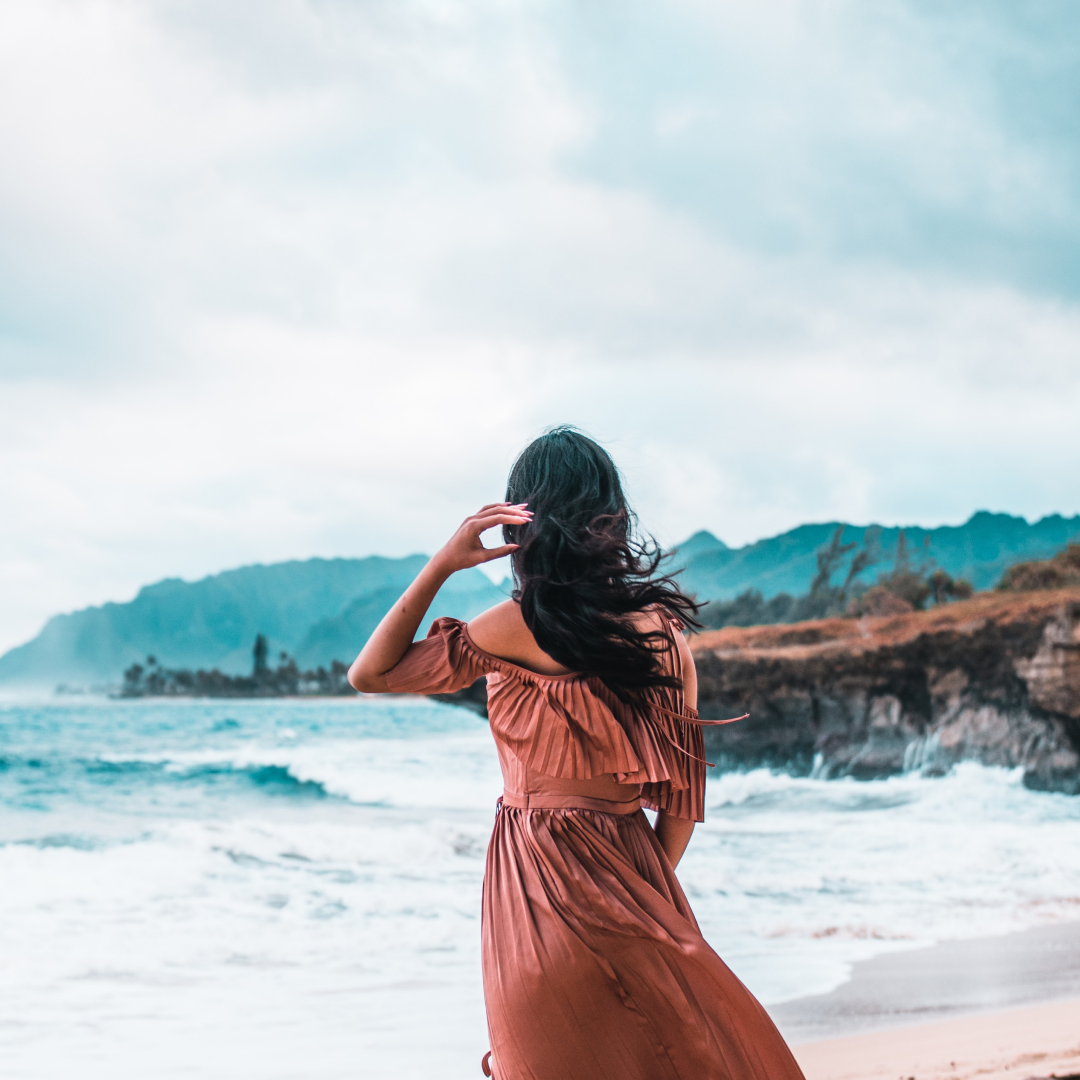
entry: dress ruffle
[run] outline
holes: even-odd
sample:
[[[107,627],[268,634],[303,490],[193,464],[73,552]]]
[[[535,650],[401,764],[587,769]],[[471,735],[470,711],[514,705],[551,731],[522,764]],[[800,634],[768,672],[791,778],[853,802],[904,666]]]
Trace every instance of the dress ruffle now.
[[[632,705],[620,701],[600,680],[579,674],[549,676],[533,672],[483,651],[471,640],[464,622],[444,617],[434,621],[426,639],[413,644],[385,679],[393,692],[429,694],[454,692],[487,675],[488,712],[493,734],[529,769],[556,778],[585,780],[611,774],[618,783],[642,785],[642,804],[690,820],[703,821],[705,765],[703,740],[697,713],[685,705],[681,691],[664,688],[651,689]],[[665,662],[672,674],[682,677],[679,653],[673,639]]]

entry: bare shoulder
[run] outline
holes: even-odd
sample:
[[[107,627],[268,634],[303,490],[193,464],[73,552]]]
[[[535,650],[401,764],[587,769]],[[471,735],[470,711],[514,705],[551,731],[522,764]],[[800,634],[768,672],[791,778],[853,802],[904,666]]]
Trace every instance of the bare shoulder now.
[[[567,674],[568,670],[539,648],[521,613],[520,607],[515,600],[507,600],[484,612],[468,623],[469,636],[478,647],[488,653],[541,674],[556,675]]]
[[[565,675],[569,671],[541,649],[526,624],[517,601],[507,600],[484,612],[468,623],[468,630],[471,640],[483,651],[526,669],[547,675]],[[682,634],[675,633],[675,644],[681,656],[684,676],[684,692],[688,705],[696,708],[697,682],[692,655]],[[640,630],[668,632],[668,622],[658,610],[646,610],[635,616],[635,623]]]
[[[513,600],[506,600],[476,616],[468,624],[469,635],[478,646],[488,651],[487,643],[492,643],[509,635],[519,634],[521,630],[528,631],[520,612],[520,606]]]

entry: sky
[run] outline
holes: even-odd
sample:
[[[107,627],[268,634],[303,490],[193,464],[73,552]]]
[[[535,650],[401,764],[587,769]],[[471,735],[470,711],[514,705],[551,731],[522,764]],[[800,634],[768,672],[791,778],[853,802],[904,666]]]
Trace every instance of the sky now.
[[[33,636],[52,613],[132,596],[143,583],[284,559],[432,551],[477,505],[500,498],[513,456],[548,424],[574,423],[606,444],[620,464],[644,527],[669,545],[704,527],[734,546],[811,521],[958,524],[979,508],[1036,517],[1080,511],[1080,62],[1080,5],[1062,1],[846,2],[379,0],[4,0],[0,27],[0,651]]]

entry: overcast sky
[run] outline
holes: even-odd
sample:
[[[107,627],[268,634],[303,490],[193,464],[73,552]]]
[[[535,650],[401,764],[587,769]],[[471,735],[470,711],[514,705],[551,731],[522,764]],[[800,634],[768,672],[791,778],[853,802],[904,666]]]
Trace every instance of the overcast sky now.
[[[669,544],[704,526],[735,545],[809,521],[956,524],[981,507],[1029,516],[1080,511],[1080,6],[1070,0],[949,2],[516,2],[512,0],[207,0],[203,2],[4,0],[0,19],[0,650],[29,638],[53,612],[132,596],[140,585],[167,576],[193,577],[258,560],[429,551],[476,505],[499,498],[513,454],[549,423],[574,422],[605,442],[621,464],[645,526]]]

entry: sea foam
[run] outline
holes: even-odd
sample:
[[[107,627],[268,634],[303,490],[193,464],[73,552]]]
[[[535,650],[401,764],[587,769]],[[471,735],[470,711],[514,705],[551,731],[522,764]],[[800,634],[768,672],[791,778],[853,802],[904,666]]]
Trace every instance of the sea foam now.
[[[0,991],[7,1003],[0,1041],[6,1076],[59,1080],[70,1076],[235,1078],[472,1077],[487,1046],[479,968],[479,913],[485,848],[501,783],[487,724],[470,713],[434,703],[390,700],[353,702],[89,703],[0,709],[0,822]],[[718,776],[709,782],[706,820],[678,871],[708,939],[766,1004],[831,989],[844,980],[853,962],[877,953],[1080,917],[1080,800],[1026,791],[1016,773],[963,765],[939,780],[911,774],[869,783],[798,778],[762,771]]]

